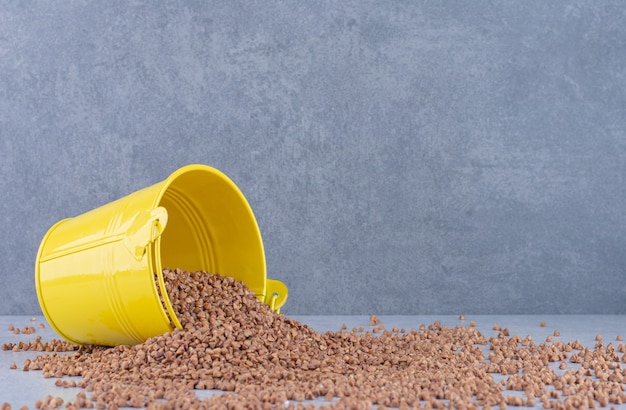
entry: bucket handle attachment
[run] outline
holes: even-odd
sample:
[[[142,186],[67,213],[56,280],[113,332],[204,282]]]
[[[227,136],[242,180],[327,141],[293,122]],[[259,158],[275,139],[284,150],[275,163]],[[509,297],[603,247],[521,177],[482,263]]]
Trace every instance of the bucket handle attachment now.
[[[143,258],[147,251],[148,246],[153,242],[161,235],[167,224],[168,218],[167,210],[163,207],[158,207],[150,211],[140,211],[134,218],[124,237],[123,242],[130,253],[139,261]]]
[[[286,285],[282,282],[278,280],[268,279],[266,281],[266,294],[264,304],[265,302],[269,306],[271,310],[277,313],[280,313],[280,308],[286,303],[288,295],[288,291]]]

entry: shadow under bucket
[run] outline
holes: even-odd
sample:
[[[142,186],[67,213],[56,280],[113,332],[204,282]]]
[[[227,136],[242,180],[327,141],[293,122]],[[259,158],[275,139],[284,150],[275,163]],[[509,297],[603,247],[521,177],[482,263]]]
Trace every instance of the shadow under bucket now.
[[[271,309],[278,312],[287,300],[287,288],[282,282],[266,278],[265,258],[261,235],[254,214],[243,194],[229,178],[217,169],[204,165],[188,165],[176,171],[163,181],[76,217],[62,220],[51,227],[42,240],[36,259],[35,278],[38,299],[45,318],[58,334],[67,340],[78,344],[129,345],[140,343],[151,337],[174,330],[172,326],[181,327],[165,290],[162,271],[165,267],[208,272],[232,277],[243,282]]]

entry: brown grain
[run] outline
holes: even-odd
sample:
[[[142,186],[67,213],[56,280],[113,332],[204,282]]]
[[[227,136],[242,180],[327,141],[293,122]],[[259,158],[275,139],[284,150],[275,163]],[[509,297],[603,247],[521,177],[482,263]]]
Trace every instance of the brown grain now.
[[[336,332],[319,333],[305,325],[269,310],[240,281],[202,272],[189,272],[179,269],[163,271],[168,294],[183,328],[149,339],[140,345],[109,348],[97,346],[77,346],[57,340],[10,343],[3,345],[3,350],[57,352],[64,349],[75,353],[66,355],[46,354],[24,361],[22,371],[41,371],[44,377],[56,377],[58,387],[81,387],[74,401],[67,403],[50,396],[34,404],[38,408],[90,408],[148,407],[153,409],[188,408],[316,408],[301,401],[322,397],[327,408],[345,409],[426,408],[504,409],[508,406],[540,406],[559,409],[590,408],[626,403],[624,392],[626,345],[604,345],[600,339],[593,348],[583,346],[580,341],[568,342],[547,340],[538,344],[529,336],[522,338],[495,324],[497,334],[488,339],[472,326],[443,326],[439,321],[413,329],[386,328],[375,315],[370,316],[371,331],[343,326]],[[196,398],[194,390],[217,389],[227,392],[207,399]],[[81,376],[78,382],[65,376]],[[550,366],[558,363],[559,374]]]

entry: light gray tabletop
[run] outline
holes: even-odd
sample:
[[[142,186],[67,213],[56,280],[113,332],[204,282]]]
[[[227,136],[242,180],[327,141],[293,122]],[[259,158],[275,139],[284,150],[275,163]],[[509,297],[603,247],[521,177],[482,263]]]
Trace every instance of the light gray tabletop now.
[[[469,325],[470,321],[475,321],[477,329],[487,337],[497,334],[493,329],[494,324],[508,328],[511,334],[523,337],[530,335],[536,342],[542,342],[557,329],[560,333],[559,339],[566,342],[579,339],[586,347],[594,348],[596,335],[602,335],[605,343],[612,342],[616,346],[616,336],[621,335],[626,337],[626,316],[622,315],[519,315],[505,316],[493,315],[485,316],[481,315],[475,316],[465,314],[462,321],[459,316],[379,316],[382,324],[389,329],[395,326],[399,328],[416,329],[422,324],[428,325],[438,320],[445,326]],[[40,352],[22,352],[0,351],[0,403],[9,402],[15,410],[25,405],[32,409],[36,401],[49,395],[62,398],[66,401],[74,401],[79,389],[56,387],[54,378],[45,379],[39,371],[24,372],[20,370],[11,370],[10,366],[14,361],[20,369],[25,359],[35,357]],[[33,340],[40,335],[44,341],[58,337],[42,316],[36,316],[32,322],[32,316],[0,316],[0,344],[12,342]],[[290,317],[308,325],[319,331],[338,330],[345,324],[349,330],[363,326],[366,330],[371,328],[369,324],[369,316],[292,316]],[[7,329],[10,324],[16,327],[34,326],[37,331],[33,334],[14,334]],[[206,397],[216,392],[210,391],[197,391],[198,397]],[[320,398],[314,402],[329,404]],[[625,405],[616,406],[616,409],[626,409]],[[38,325],[42,323],[46,326],[42,330]],[[545,322],[545,327],[540,326],[540,322]]]

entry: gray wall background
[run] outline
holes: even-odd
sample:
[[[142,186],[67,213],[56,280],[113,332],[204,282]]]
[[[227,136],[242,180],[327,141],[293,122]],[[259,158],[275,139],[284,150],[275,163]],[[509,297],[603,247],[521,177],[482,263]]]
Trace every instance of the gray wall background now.
[[[52,223],[87,211],[163,179],[180,166],[201,162],[222,170],[241,188],[254,210],[264,238],[269,277],[284,281],[291,291],[285,314],[626,313],[626,9],[621,1],[295,1],[93,2],[73,1],[0,1],[0,250],[1,268],[0,314],[39,314],[33,278],[34,259],[41,239]]]

